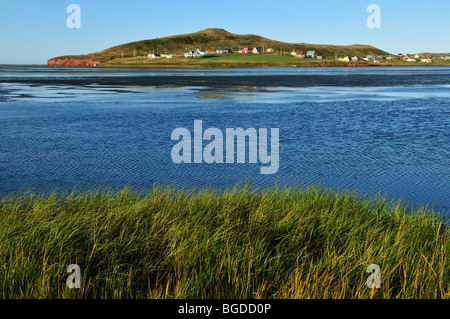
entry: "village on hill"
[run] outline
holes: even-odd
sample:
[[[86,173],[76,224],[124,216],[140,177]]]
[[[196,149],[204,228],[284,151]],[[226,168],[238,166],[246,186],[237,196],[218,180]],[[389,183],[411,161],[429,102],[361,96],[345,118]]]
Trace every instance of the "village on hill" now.
[[[336,56],[328,59],[333,59],[345,62],[357,62],[362,61],[378,63],[382,60],[386,60],[393,61],[397,60],[409,62],[413,62],[432,63],[434,58],[446,60],[450,60],[450,56],[437,56],[423,55],[401,54],[395,55],[380,55],[376,56],[372,55],[362,56],[348,56],[340,57]],[[311,51],[303,52],[294,50],[286,52],[282,49],[273,48],[249,47],[245,47],[243,48],[239,48],[236,52],[229,48],[220,49],[215,51],[214,54],[274,54],[288,56],[295,58],[310,59],[317,59],[322,60],[327,58],[325,56],[315,51]],[[199,58],[209,55],[208,51],[197,48],[185,50],[184,57],[187,58]],[[173,54],[155,54],[153,53],[148,55],[148,59],[158,59],[165,58],[169,59],[173,58]]]
[[[431,65],[450,65],[450,53],[392,54],[372,46],[363,44],[343,45],[331,45],[300,43],[290,43],[277,41],[250,34],[243,35],[230,33],[226,30],[210,28],[198,32],[139,41],[124,44],[87,55],[63,56],[50,59],[46,63],[50,66],[89,66],[122,67],[130,66],[141,67],[191,67],[208,68],[277,67],[359,67],[380,65],[384,66]]]

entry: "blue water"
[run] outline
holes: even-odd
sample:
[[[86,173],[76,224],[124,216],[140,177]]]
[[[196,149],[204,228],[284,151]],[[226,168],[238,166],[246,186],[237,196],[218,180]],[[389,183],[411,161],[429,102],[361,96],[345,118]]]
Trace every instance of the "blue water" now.
[[[259,187],[274,185],[309,185],[315,183],[338,189],[351,189],[363,194],[380,193],[403,200],[413,206],[424,204],[438,211],[449,213],[450,203],[450,67],[402,68],[346,68],[207,70],[78,69],[19,66],[0,66],[0,192],[5,193],[30,188],[43,191],[93,187],[99,185],[119,187],[131,184],[139,188],[151,187],[155,183],[169,183],[182,187],[213,187],[220,190],[244,181]],[[176,142],[171,140],[172,130],[181,127],[194,131],[194,120],[202,120],[204,130],[213,126],[225,132],[226,128],[280,128],[280,167],[275,175],[260,175],[261,164],[173,164],[170,153]]]

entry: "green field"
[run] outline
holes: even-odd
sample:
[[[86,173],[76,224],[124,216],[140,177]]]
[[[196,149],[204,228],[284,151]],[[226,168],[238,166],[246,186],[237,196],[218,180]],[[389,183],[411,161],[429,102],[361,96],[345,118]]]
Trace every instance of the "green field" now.
[[[389,202],[380,197],[362,197],[350,192],[337,192],[319,187],[257,190],[237,188],[221,193],[210,191],[184,191],[171,188],[156,187],[146,192],[136,192],[129,188],[116,192],[98,189],[84,192],[42,194],[25,192],[2,197],[0,201],[0,284],[1,298],[238,298],[450,298],[450,233],[448,225],[430,211],[421,208],[408,212],[401,203]],[[81,269],[81,289],[69,289],[66,284],[67,276],[66,269],[69,264],[78,264]],[[367,285],[367,266],[378,264],[381,270],[381,289],[370,289]]]
[[[289,67],[302,64],[313,66],[317,64],[319,60],[305,59],[295,59],[289,56],[258,54],[213,54],[198,58],[176,57],[172,59],[166,59],[154,60],[142,58],[131,58],[107,63],[107,66],[130,66],[153,67],[169,67],[200,68],[235,68],[258,67]]]
[[[252,68],[275,67],[345,67],[351,65],[355,65],[371,67],[390,66],[441,66],[450,65],[450,60],[436,60],[432,63],[413,62],[382,60],[378,63],[362,61],[356,62],[346,62],[328,59],[321,60],[317,59],[301,59],[286,55],[252,54],[212,54],[203,57],[197,58],[174,57],[173,59],[161,59],[153,60],[146,58],[127,58],[109,61],[99,66],[103,67],[138,67],[161,68]]]

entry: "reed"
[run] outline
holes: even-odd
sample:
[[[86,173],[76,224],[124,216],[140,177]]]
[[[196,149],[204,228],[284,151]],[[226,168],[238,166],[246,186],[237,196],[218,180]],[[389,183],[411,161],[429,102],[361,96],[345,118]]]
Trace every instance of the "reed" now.
[[[50,193],[22,192],[3,196],[0,200],[0,298],[108,298],[230,299],[365,298],[450,298],[450,234],[448,226],[440,217],[425,208],[418,208],[410,211],[400,202],[387,201],[384,197],[362,197],[350,191],[340,192],[317,186],[305,188],[274,188],[258,190],[247,187],[236,187],[220,193],[212,190],[196,191],[157,186],[145,192],[126,187],[119,192],[101,188],[67,193]],[[81,266],[81,289],[69,289],[66,284],[67,276],[66,269],[71,263]],[[381,288],[368,289],[366,268],[373,263],[381,267]]]

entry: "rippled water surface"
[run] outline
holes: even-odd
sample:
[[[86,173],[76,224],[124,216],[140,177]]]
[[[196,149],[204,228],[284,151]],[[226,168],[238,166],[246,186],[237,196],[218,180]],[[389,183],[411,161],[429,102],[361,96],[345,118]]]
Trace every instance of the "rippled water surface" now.
[[[340,189],[353,189],[363,194],[384,193],[404,200],[413,205],[428,204],[437,210],[449,212],[450,202],[450,68],[440,67],[412,68],[358,68],[215,70],[172,70],[82,69],[12,66],[0,66],[0,193],[6,193],[27,188],[42,190],[87,188],[101,184],[116,187],[132,184],[138,187],[149,187],[156,183],[169,183],[184,187],[212,187],[220,189],[247,181],[256,186],[269,186],[274,184],[305,185],[316,183]],[[194,120],[202,120],[204,129],[215,127],[225,132],[226,128],[280,128],[280,168],[276,175],[260,175],[261,164],[173,164],[170,151],[176,142],[171,140],[171,132],[180,126],[194,131]]]

